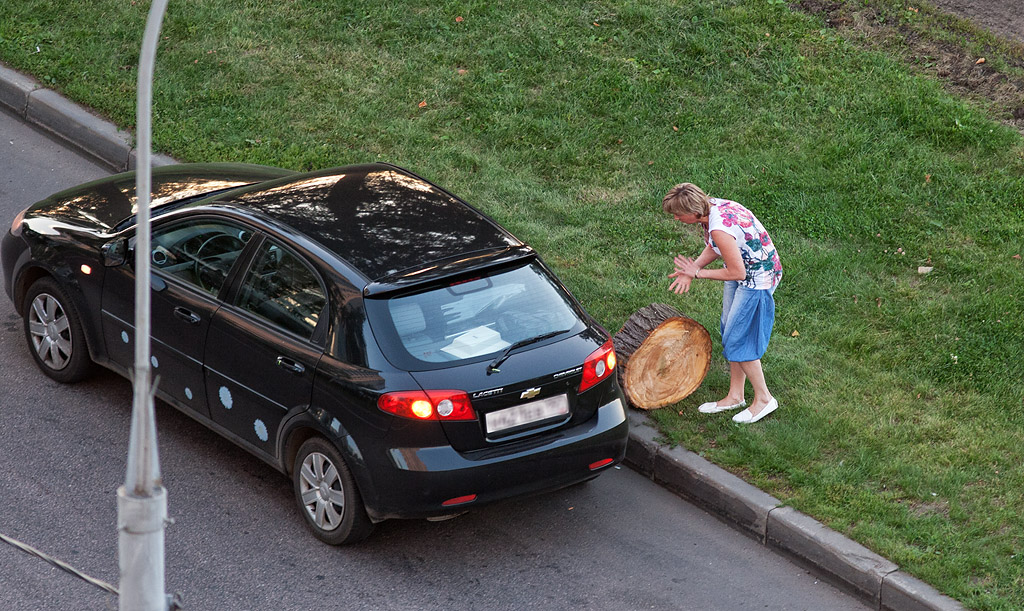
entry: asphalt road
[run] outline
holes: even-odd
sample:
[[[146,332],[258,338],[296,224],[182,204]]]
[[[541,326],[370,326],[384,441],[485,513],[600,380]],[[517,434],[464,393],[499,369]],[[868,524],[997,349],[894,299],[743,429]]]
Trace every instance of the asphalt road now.
[[[1024,12],[1021,8],[1020,0],[932,0],[933,4],[945,11],[969,20],[1009,40],[1024,44]]]
[[[610,471],[593,482],[554,493],[484,508],[447,522],[395,521],[380,524],[371,539],[354,547],[334,548],[319,543],[304,528],[285,477],[168,406],[157,403],[161,465],[173,523],[166,531],[166,591],[181,591],[187,609],[615,609],[799,609],[860,610],[868,607],[627,468]],[[27,543],[95,578],[118,585],[115,490],[123,482],[131,402],[131,384],[109,372],[72,387],[52,382],[37,370],[26,348],[20,318],[4,296],[0,309],[0,534]],[[54,192],[106,174],[106,170],[0,111],[0,217],[3,232],[18,210]],[[117,609],[116,597],[0,541],[0,609]]]

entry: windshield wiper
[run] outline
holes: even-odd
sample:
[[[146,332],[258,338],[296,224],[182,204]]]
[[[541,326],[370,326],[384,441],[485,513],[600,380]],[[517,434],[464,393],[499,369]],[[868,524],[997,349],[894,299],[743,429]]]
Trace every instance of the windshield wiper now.
[[[503,350],[503,352],[493,361],[488,366],[486,372],[488,374],[501,372],[497,367],[508,358],[515,351],[524,347],[556,336],[571,331],[571,327],[570,329],[559,330],[546,333],[533,337],[524,339],[513,343]]]

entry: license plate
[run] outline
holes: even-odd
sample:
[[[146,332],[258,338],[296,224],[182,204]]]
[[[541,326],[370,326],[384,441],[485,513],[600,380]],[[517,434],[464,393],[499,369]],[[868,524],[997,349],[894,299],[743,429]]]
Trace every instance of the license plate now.
[[[569,414],[568,400],[565,394],[554,396],[485,414],[485,425],[488,433],[493,433],[558,416]]]

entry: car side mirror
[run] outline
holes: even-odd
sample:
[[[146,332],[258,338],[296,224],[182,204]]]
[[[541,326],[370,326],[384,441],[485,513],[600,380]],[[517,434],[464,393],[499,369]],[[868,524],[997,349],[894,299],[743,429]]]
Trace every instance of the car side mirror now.
[[[102,250],[103,265],[106,267],[112,267],[121,265],[128,261],[130,253],[127,238],[121,238],[110,241],[103,245]]]

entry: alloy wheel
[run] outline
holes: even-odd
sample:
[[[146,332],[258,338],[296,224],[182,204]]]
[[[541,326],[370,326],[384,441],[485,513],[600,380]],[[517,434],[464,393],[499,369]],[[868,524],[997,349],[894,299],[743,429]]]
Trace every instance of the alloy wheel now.
[[[345,508],[345,495],[337,468],[327,455],[314,451],[305,457],[302,463],[299,477],[300,493],[303,505],[315,525],[325,531],[334,530],[341,524]]]
[[[29,313],[29,326],[33,347],[41,362],[53,370],[61,370],[67,365],[71,358],[73,349],[72,334],[68,318],[60,302],[53,296],[47,293],[40,293],[33,299]]]

